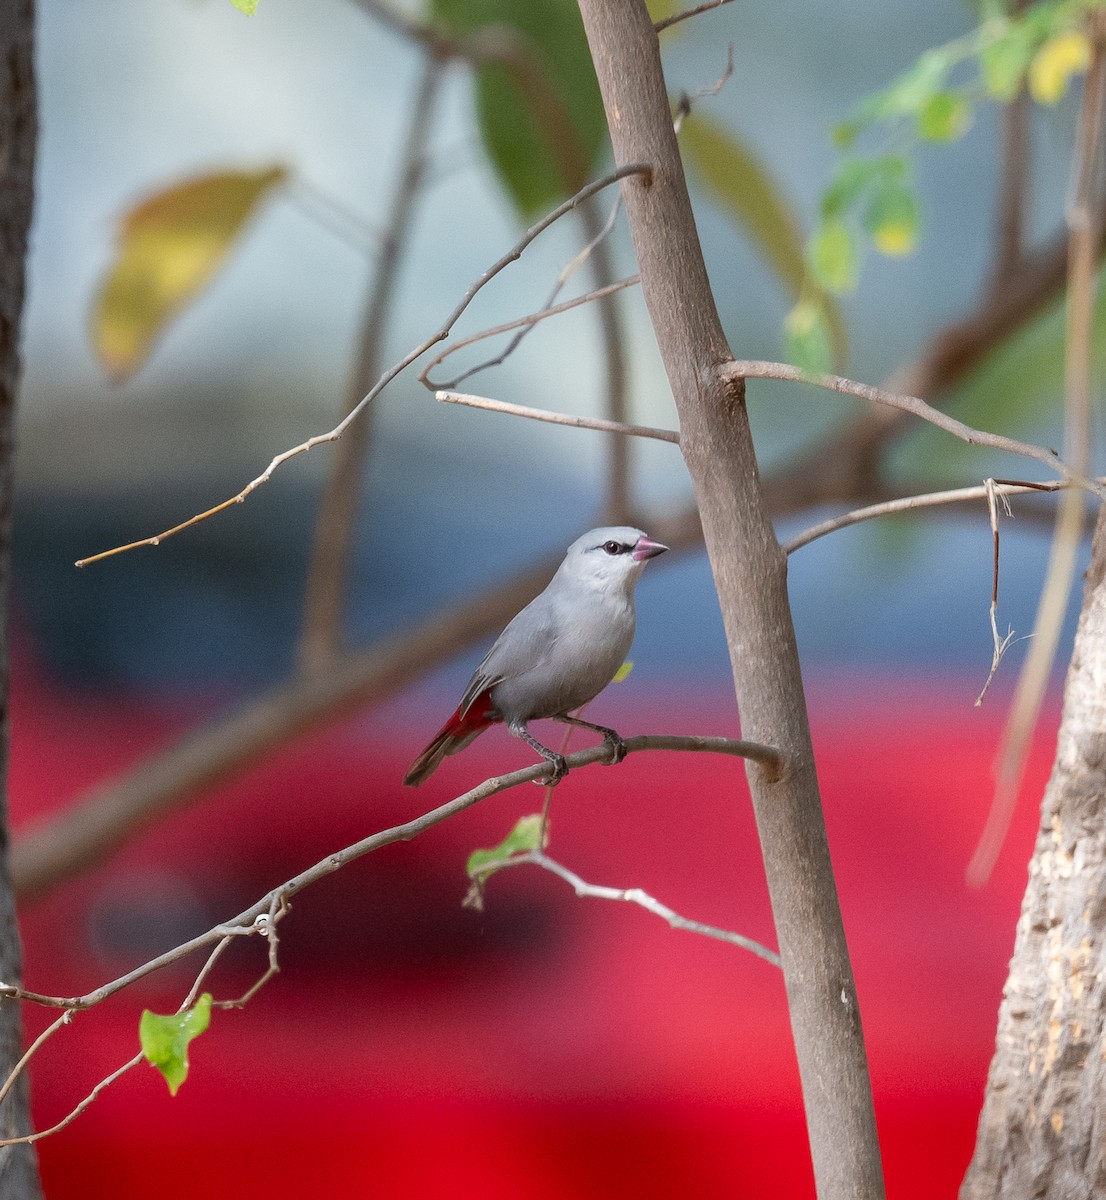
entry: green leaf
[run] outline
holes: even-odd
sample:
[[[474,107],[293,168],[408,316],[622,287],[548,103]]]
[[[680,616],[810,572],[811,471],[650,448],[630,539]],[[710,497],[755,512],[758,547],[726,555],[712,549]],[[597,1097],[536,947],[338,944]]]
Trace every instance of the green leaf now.
[[[696,112],[684,119],[680,135],[682,154],[699,181],[741,232],[747,234],[764,259],[796,299],[800,296],[807,280],[803,233],[785,198],[756,157],[729,132]],[[821,302],[838,356],[844,360],[846,344],[845,328],[839,309],[831,297],[823,295]]]
[[[211,993],[203,993],[194,1006],[180,1013],[164,1016],[145,1010],[141,1015],[139,1033],[141,1048],[146,1059],[163,1074],[171,1094],[175,1096],[188,1075],[189,1065],[187,1052],[189,1043],[209,1028],[212,1000]]]
[[[196,177],[162,190],[137,204],[123,220],[114,261],[94,303],[91,325],[95,350],[106,373],[117,383],[129,378],[140,368],[173,317],[209,283],[262,201],[286,180],[288,171],[280,165],[253,172],[229,171]]]
[[[917,117],[934,96],[943,90],[946,79],[957,58],[956,51],[947,45],[925,51],[912,66],[898,77],[885,89],[862,99],[849,120],[837,126],[833,134],[834,144],[841,148],[848,148],[864,130],[874,123],[896,117]]]
[[[877,249],[883,254],[890,257],[901,257],[912,253],[916,245],[919,221],[917,200],[912,188],[900,182],[893,182],[882,185],[874,194],[865,216],[865,226]]]
[[[484,869],[490,863],[500,861],[518,853],[525,853],[540,849],[542,830],[542,814],[530,814],[519,819],[510,833],[496,848],[473,851],[469,857],[466,868],[469,877],[475,879],[486,873]]]
[[[907,158],[899,154],[889,154],[875,157],[845,157],[839,161],[833,179],[824,192],[821,203],[821,214],[824,221],[841,220],[872,186],[881,186],[910,179],[910,165]]]
[[[579,189],[589,178],[605,139],[606,124],[599,91],[575,0],[432,0],[432,14],[450,36],[462,38],[486,26],[496,26],[507,51],[503,61],[484,64],[477,71],[478,120],[484,145],[501,180],[522,216],[530,217]]]
[[[620,667],[613,677],[612,682],[617,683],[623,682],[633,670],[634,664],[631,660],[626,660]]]
[[[819,303],[805,298],[793,308],[785,319],[785,328],[789,360],[806,374],[814,376],[830,371],[832,360],[830,338],[824,313]]]
[[[238,9],[248,16],[253,15],[256,10],[259,0],[231,0],[231,3]]]
[[[1002,102],[1010,102],[1020,90],[1029,64],[1040,37],[1030,24],[1024,21],[1004,21],[1001,27],[1003,32],[983,47],[980,53],[980,67],[984,85],[989,96]]]
[[[918,133],[925,140],[936,142],[946,142],[956,140],[970,128],[972,117],[972,108],[965,96],[956,92],[942,91],[931,97],[923,107],[917,118]]]
[[[808,248],[808,259],[813,276],[819,285],[828,291],[846,295],[855,289],[859,273],[859,254],[855,237],[850,229],[843,222],[831,220],[823,222],[811,239]]]

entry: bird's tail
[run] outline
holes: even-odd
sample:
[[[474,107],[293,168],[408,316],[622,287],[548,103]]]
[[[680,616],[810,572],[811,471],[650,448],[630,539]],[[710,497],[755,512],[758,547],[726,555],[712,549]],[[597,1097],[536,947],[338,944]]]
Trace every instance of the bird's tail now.
[[[463,710],[459,707],[438,733],[411,765],[403,779],[404,786],[418,786],[434,772],[444,757],[460,752],[496,720],[487,697],[484,693]]]

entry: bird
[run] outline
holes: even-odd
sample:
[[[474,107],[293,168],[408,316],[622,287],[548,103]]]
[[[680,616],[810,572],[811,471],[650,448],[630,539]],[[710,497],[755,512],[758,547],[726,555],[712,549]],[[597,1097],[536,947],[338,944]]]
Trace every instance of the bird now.
[[[502,723],[551,765],[551,772],[541,782],[556,784],[567,772],[564,757],[540,743],[528,730],[529,721],[547,718],[599,732],[610,751],[609,765],[622,761],[627,749],[617,731],[570,715],[598,695],[623,665],[635,632],[634,590],[647,562],[669,549],[632,526],[594,528],[573,542],[548,586],[508,624],[473,674],[455,712],[412,764],[402,782],[417,787],[435,771],[445,756],[459,753],[492,724]]]

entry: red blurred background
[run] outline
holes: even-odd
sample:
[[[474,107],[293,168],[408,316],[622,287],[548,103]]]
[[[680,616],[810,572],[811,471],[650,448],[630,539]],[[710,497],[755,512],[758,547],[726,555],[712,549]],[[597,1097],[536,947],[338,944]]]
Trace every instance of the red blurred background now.
[[[192,1073],[176,1099],[145,1063],[119,1081],[70,1127],[39,1145],[47,1192],[54,1200],[208,1195],[254,1197],[474,1196],[569,1200],[604,1197],[768,1198],[814,1194],[780,974],[755,956],[669,927],[635,906],[576,899],[562,882],[534,868],[510,871],[490,881],[484,913],[461,908],[468,851],[497,843],[542,794],[521,788],[491,799],[410,843],[384,848],[301,894],[281,928],[281,973],[241,1012],[219,1012],[191,1051]],[[954,1194],[970,1154],[1035,823],[1034,802],[1025,803],[991,885],[970,891],[962,875],[988,801],[1001,706],[973,711],[970,683],[899,675],[815,680],[811,702],[827,819],[868,1041],[890,1195],[900,1200]],[[516,742],[495,730],[415,792],[398,785],[409,756],[435,718],[408,699],[298,744],[135,841],[112,860],[28,908],[24,922],[27,986],[50,993],[80,993],[239,910],[326,853],[425,810],[525,756]],[[754,827],[740,763],[706,755],[638,754],[618,768],[576,771],[555,795],[550,853],[590,882],[644,888],[682,914],[774,943]],[[15,675],[13,781],[16,829],[168,741],[195,716],[59,690],[41,680],[24,654]],[[200,962],[175,967],[73,1021],[39,1055],[32,1078],[39,1127],[58,1121],[101,1078],[136,1052],[140,1008],[173,1011]],[[645,709],[624,701],[618,724],[624,732],[683,730],[734,733],[732,696],[686,688]],[[211,984],[218,999],[238,995],[263,968],[264,945],[252,939],[226,955]],[[1041,733],[1026,792],[1038,796],[1048,770],[1050,730]],[[45,1014],[28,1011],[28,1028],[38,1031]]]

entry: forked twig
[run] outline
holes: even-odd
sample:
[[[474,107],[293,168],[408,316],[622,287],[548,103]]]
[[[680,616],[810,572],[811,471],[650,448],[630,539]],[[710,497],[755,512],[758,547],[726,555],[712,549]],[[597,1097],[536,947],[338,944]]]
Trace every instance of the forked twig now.
[[[178,533],[246,500],[251,493],[269,480],[274,472],[288,460],[323,444],[337,441],[349,426],[392,380],[433,346],[446,339],[454,325],[480,291],[498,274],[521,256],[525,249],[553,223],[608,186],[634,174],[648,175],[651,170],[649,164],[635,163],[621,167],[588,184],[529,228],[513,247],[474,281],[437,331],[415,347],[383,374],[376,383],[333,429],[326,433],[314,436],[274,457],[265,470],[234,496],[156,535],[129,543],[77,560],[76,565],[80,567],[144,546],[155,546]]]
[[[731,944],[748,951],[777,967],[781,965],[779,955],[755,940],[735,932],[684,917],[640,888],[624,889],[587,883],[578,875],[541,851],[531,850],[482,864],[479,871],[483,880],[502,869],[528,865],[536,866],[553,873],[571,886],[577,897],[602,899],[635,904],[666,921],[673,928],[695,933]]]
[[[999,586],[1000,548],[999,513],[999,499],[1007,517],[1013,517],[1007,493],[999,492],[994,479],[988,478],[985,484],[986,495],[993,542],[993,567],[992,590],[989,614],[993,640],[993,653],[991,666],[983,686],[975,701],[975,707],[980,707],[1006,651],[1014,637],[1014,630],[1010,627],[1005,637],[1000,638],[997,627],[997,610]]]

